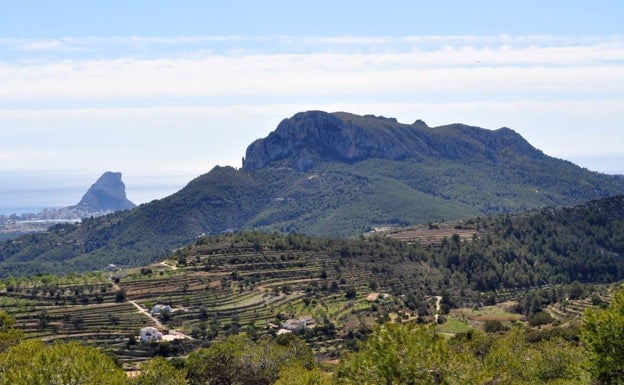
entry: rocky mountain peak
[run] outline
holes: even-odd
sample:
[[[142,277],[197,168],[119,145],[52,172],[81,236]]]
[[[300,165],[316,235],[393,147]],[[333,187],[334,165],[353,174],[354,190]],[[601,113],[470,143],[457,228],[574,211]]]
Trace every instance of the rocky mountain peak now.
[[[108,171],[101,175],[100,177],[88,190],[77,205],[70,208],[91,212],[112,211],[123,210],[135,207],[136,205],[126,198],[125,185],[122,181],[122,172],[112,172]]]
[[[435,158],[459,160],[480,157],[494,160],[498,153],[511,150],[519,154],[533,157],[543,155],[510,128],[503,128],[495,131],[459,124],[437,127],[429,127],[423,120],[417,120],[411,124],[401,124],[394,118],[371,115],[361,116],[343,112],[330,113],[319,111],[300,112],[288,119],[284,119],[266,138],[257,140],[250,145],[243,160],[243,168],[251,170],[263,168],[271,164],[295,168],[300,171],[307,171],[321,162],[332,161],[351,163],[371,158],[395,160]]]

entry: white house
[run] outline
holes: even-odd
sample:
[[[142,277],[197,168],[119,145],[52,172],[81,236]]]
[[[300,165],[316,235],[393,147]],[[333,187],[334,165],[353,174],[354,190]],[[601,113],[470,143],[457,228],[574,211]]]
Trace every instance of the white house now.
[[[282,323],[281,327],[284,329],[291,331],[296,331],[301,330],[305,327],[305,323],[301,321],[298,319],[289,319]]]
[[[141,342],[145,342],[160,341],[163,339],[163,334],[156,329],[156,328],[147,326],[149,327],[145,327],[140,330],[140,336]]]
[[[282,329],[285,329],[291,331],[297,331],[301,330],[305,328],[312,328],[315,324],[314,320],[311,316],[307,315],[296,319],[289,319],[281,324]]]
[[[173,310],[171,306],[167,305],[157,304],[152,308],[151,313],[154,316],[161,314],[162,312],[166,312],[171,313]]]

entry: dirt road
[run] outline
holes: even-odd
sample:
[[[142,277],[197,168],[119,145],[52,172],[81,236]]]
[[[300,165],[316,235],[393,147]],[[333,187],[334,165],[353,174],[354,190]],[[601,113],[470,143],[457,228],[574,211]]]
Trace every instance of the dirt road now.
[[[168,327],[160,322],[158,318],[154,317],[149,311],[143,308],[138,304],[134,301],[127,301],[136,307],[138,311],[146,316],[151,319],[155,323],[157,328],[161,330],[169,330],[168,334],[162,336],[164,340],[183,339],[194,339],[187,335],[180,332],[174,330],[168,329]]]

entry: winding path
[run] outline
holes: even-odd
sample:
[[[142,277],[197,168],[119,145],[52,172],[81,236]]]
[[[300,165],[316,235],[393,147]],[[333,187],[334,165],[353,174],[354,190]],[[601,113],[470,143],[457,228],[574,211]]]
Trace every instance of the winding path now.
[[[177,270],[179,268],[175,265],[170,265],[165,262],[167,261],[163,261],[159,262],[159,264],[160,265],[164,266],[173,270]]]
[[[162,329],[167,329],[167,327],[162,324],[156,317],[152,316],[150,312],[143,308],[138,304],[134,301],[130,300],[128,302],[135,306],[139,312],[143,314],[149,318],[155,323],[157,328]]]
[[[440,296],[434,296],[435,299],[436,297],[436,313],[434,316],[435,323],[437,326],[438,322],[439,315],[441,308],[441,303],[442,297]]]
[[[130,300],[128,302],[135,306],[139,312],[143,314],[149,318],[155,323],[157,328],[163,330],[168,330],[168,334],[162,336],[164,340],[177,339],[193,339],[192,337],[177,331],[170,329],[165,325],[163,324],[155,317],[148,311],[134,301]],[[172,336],[171,338],[167,338],[167,336]]]

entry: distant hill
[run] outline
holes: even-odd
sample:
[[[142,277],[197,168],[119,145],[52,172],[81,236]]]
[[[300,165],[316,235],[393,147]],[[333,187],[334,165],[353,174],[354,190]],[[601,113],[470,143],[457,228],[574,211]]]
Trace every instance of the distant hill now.
[[[137,206],[126,198],[125,186],[121,179],[122,175],[120,172],[109,172],[104,173],[86,192],[78,204],[60,208],[46,208],[38,213],[29,213],[20,215],[0,216],[0,240],[6,240],[16,238],[24,234],[46,231],[51,225],[57,223],[76,222],[83,218],[102,216],[117,211],[133,208]]]
[[[69,209],[80,210],[86,212],[100,212],[115,211],[129,209],[136,207],[136,205],[126,198],[125,185],[122,181],[122,174],[119,172],[112,172],[108,171],[101,175],[98,179],[88,190],[77,205],[68,207]]]
[[[187,262],[198,270],[206,269],[214,274],[237,272],[256,280],[263,269],[272,280],[276,270],[282,280],[294,282],[302,279],[304,287],[309,281],[301,278],[318,277],[324,268],[329,281],[347,279],[345,286],[366,287],[372,281],[381,291],[407,295],[416,294],[424,297],[447,291],[458,297],[477,299],[484,292],[496,292],[500,297],[516,290],[577,282],[606,283],[624,280],[624,195],[586,202],[576,206],[537,209],[514,215],[503,214],[489,217],[399,228],[371,233],[364,237],[338,239],[330,237],[311,237],[295,234],[263,233],[254,231],[200,238],[193,244],[176,250],[170,257]]]
[[[84,220],[82,224],[57,226],[48,233],[21,238],[0,247],[0,274],[41,271],[57,271],[70,268],[84,270],[115,264],[138,265],[166,255],[170,249],[186,244],[202,234],[216,234],[246,229],[274,230],[315,235],[351,236],[389,225],[406,225],[521,211],[538,207],[569,205],[624,193],[624,177],[590,172],[567,161],[553,158],[536,149],[510,128],[490,130],[458,124],[429,128],[422,120],[411,124],[402,124],[391,118],[311,111],[298,114],[281,122],[275,131],[251,144],[246,151],[242,168],[218,167],[192,181],[180,191],[166,198],[125,211],[99,218]]]
[[[266,138],[257,140],[248,147],[242,168],[253,170],[277,165],[286,165],[301,171],[309,171],[324,162],[339,162],[351,164],[370,159],[421,162],[431,159],[468,162],[473,161],[498,162],[507,160],[508,156],[521,156],[532,161],[538,161],[545,158],[544,154],[534,148],[519,135],[509,128],[504,128],[494,131],[458,124],[433,128],[428,127],[421,119],[410,125],[398,123],[396,119],[370,115],[360,116],[347,113],[328,113],[317,111],[312,111],[298,114],[281,122],[277,129]]]

